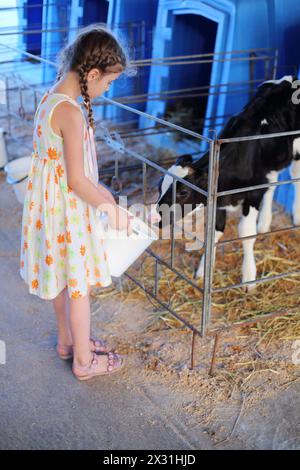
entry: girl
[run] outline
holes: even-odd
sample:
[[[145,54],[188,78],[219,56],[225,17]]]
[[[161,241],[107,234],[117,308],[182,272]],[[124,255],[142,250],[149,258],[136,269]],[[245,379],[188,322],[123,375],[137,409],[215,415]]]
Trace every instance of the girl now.
[[[23,211],[20,259],[20,275],[29,286],[29,292],[42,298],[52,300],[57,319],[58,337],[56,349],[62,359],[73,357],[72,371],[79,380],[86,380],[98,375],[114,373],[123,366],[124,358],[108,349],[104,341],[90,339],[90,286],[109,286],[112,282],[107,262],[104,241],[96,235],[96,209],[107,211],[109,224],[116,229],[126,229],[131,234],[130,221],[126,212],[122,211],[109,191],[102,185],[98,184],[98,171],[93,131],[95,124],[90,100],[101,95],[122,72],[129,70],[127,57],[117,38],[102,24],[96,24],[82,29],[74,41],[62,50],[59,57],[59,70],[55,85],[44,94],[35,113],[32,158],[28,184]],[[84,108],[75,101],[80,94],[83,98]]]

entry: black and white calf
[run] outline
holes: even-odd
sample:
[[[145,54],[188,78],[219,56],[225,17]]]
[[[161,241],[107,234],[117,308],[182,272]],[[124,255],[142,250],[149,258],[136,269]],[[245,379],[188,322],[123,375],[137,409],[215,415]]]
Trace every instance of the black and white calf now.
[[[222,144],[220,155],[220,167],[218,183],[218,192],[274,182],[278,181],[278,172],[291,164],[290,172],[292,178],[300,178],[300,136],[280,137]],[[255,95],[239,114],[232,117],[228,122],[219,136],[220,139],[300,130],[300,105],[295,104],[292,95],[295,91],[291,84],[298,78],[288,75],[279,80],[263,82],[258,89]],[[217,204],[215,242],[219,241],[224,232],[227,213],[242,208],[242,215],[238,227],[239,236],[244,237],[269,231],[272,218],[272,203],[275,187],[242,192],[218,197]],[[194,160],[191,155],[183,155],[179,157],[169,171],[185,179],[200,188],[207,190],[208,182],[208,166],[209,152],[200,159]],[[252,281],[256,280],[256,267],[254,253],[255,238],[243,241],[242,282]],[[185,204],[190,204],[192,208],[201,203],[206,204],[206,198],[177,180],[176,195],[176,203],[183,208]],[[164,226],[163,212],[160,208],[162,204],[172,205],[172,176],[166,175],[160,179],[160,195],[155,207],[162,219],[159,224],[160,229]],[[295,200],[293,208],[293,220],[296,225],[300,224],[300,183],[295,183]],[[203,277],[204,261],[204,255],[195,274],[196,278]],[[249,284],[248,289],[256,285]]]

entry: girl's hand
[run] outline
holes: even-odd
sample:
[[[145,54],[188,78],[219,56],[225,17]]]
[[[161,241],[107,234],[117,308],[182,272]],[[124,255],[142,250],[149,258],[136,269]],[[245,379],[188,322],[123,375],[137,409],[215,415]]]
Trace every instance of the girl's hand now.
[[[118,205],[112,205],[110,203],[107,211],[108,213],[108,222],[111,228],[115,229],[116,230],[122,230],[127,229],[127,235],[130,236],[132,232],[132,228],[130,222],[132,218],[133,220],[133,215],[130,215]]]
[[[100,184],[98,184],[98,189],[101,193],[101,194],[105,196],[106,199],[110,202],[115,205],[116,203],[114,197],[110,191],[102,185]]]

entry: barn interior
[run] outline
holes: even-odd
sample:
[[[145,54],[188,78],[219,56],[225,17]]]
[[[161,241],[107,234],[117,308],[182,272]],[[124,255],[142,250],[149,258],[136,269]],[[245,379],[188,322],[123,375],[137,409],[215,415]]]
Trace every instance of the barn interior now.
[[[3,268],[11,281],[7,296],[17,309],[22,307],[14,286],[14,273],[18,271],[19,231],[22,207],[4,170],[6,164],[31,156],[34,113],[40,100],[56,79],[56,61],[59,50],[75,37],[81,27],[102,21],[114,31],[127,47],[132,66],[131,71],[112,84],[110,90],[92,102],[97,129],[95,134],[100,180],[116,197],[126,196],[129,204],[151,204],[157,201],[159,179],[183,153],[199,158],[212,149],[212,143],[232,115],[238,114],[254,95],[262,81],[279,79],[285,75],[299,75],[299,54],[293,45],[299,42],[300,3],[277,0],[172,0],[3,0],[0,6],[0,79],[1,255]],[[269,234],[258,234],[255,246],[258,285],[251,290],[241,282],[242,246],[237,229],[240,213],[230,215],[224,237],[216,246],[216,266],[211,273],[211,286],[194,276],[205,249],[200,243],[196,249],[186,250],[186,242],[175,229],[170,238],[157,240],[110,289],[95,288],[92,295],[94,329],[105,333],[120,351],[131,356],[132,374],[123,375],[129,391],[148,390],[152,406],[162,401],[166,421],[172,422],[177,446],[192,448],[300,448],[298,414],[291,408],[286,422],[274,401],[285,405],[295,397],[299,383],[299,362],[291,360],[300,334],[299,288],[299,231],[291,219],[295,196],[294,185],[290,183],[276,185],[273,206],[273,223]],[[53,325],[45,327],[46,316],[50,316],[50,307],[45,309],[42,324],[38,318],[40,306],[36,298],[33,303],[27,302],[27,316],[20,320],[24,331],[21,344],[29,343],[28,349],[33,355],[36,351],[30,340],[31,329],[36,325],[41,336],[37,344],[49,353],[53,340]],[[23,434],[11,445],[47,448],[52,443],[57,449],[64,445],[54,438],[37,438],[33,424],[26,440]],[[118,436],[113,445],[125,448],[135,442],[135,434],[129,432],[128,440]],[[150,418],[154,431],[163,432],[157,420],[157,409]],[[290,170],[286,168],[279,174],[279,182],[291,180]],[[192,222],[188,232],[189,240],[198,241],[197,232]],[[9,447],[14,430],[12,426],[11,435],[3,436],[3,442]],[[69,447],[81,446],[71,432]],[[264,421],[256,410],[265,409],[270,417]],[[80,435],[81,442],[88,447],[92,441]],[[149,443],[146,433],[140,444],[141,448]],[[12,326],[10,320],[4,330],[7,336]],[[173,404],[178,412],[177,418],[172,417]],[[163,444],[167,449],[171,439],[167,437]],[[5,321],[9,310],[4,301]],[[24,176],[18,184],[28,184]],[[153,446],[160,445],[153,437]],[[226,402],[229,410],[226,418]]]

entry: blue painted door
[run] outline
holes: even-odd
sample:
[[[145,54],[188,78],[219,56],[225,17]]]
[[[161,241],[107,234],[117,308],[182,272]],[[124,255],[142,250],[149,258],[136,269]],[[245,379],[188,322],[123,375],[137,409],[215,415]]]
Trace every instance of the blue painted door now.
[[[207,101],[207,96],[196,96],[207,93],[207,90],[187,90],[190,88],[195,88],[208,85],[210,82],[212,63],[207,62],[211,57],[201,59],[203,63],[170,66],[168,81],[168,90],[173,90],[188,89],[182,93],[174,92],[180,99],[168,100],[166,109],[167,113],[177,109],[186,108],[190,110],[193,122],[193,125],[188,127],[202,133],[203,129],[202,122],[205,116]],[[168,47],[170,56],[201,54],[214,52],[218,24],[215,22],[200,15],[194,14],[181,14],[179,15],[172,15],[172,39]]]
[[[41,55],[41,49],[42,33],[40,32],[33,33],[30,31],[40,31],[42,28],[43,4],[43,0],[28,0],[24,5],[24,15],[27,20],[27,24],[24,29],[25,35],[24,41],[27,52],[37,55]]]
[[[83,4],[83,13],[82,22],[84,26],[86,26],[92,23],[98,22],[102,22],[106,23],[107,19],[108,10],[109,2],[106,0],[85,0]]]

